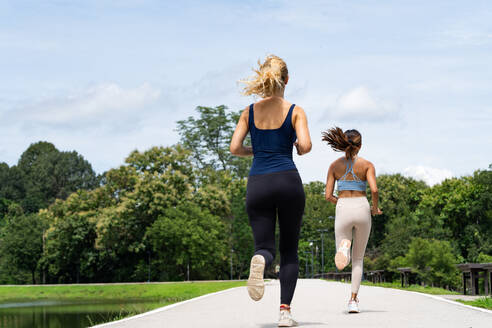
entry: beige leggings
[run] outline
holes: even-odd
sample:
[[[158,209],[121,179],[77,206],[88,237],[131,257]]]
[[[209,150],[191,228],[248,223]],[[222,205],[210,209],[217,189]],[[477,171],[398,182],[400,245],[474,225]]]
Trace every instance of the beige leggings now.
[[[352,197],[348,198],[339,198],[336,205],[335,232],[337,250],[344,238],[352,241],[352,252],[351,256],[352,262],[352,274],[351,285],[352,293],[358,293],[361,281],[363,269],[363,259],[371,228],[371,216],[370,207],[366,197]]]

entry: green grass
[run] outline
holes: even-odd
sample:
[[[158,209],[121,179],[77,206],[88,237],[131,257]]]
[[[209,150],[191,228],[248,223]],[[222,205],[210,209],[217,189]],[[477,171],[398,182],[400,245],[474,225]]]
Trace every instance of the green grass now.
[[[443,288],[426,286],[416,285],[411,285],[407,287],[401,287],[401,282],[396,282],[374,283],[365,281],[361,284],[369,286],[374,286],[390,288],[399,289],[409,291],[413,291],[418,292],[435,295],[459,295],[460,293],[448,290]]]
[[[471,301],[467,301],[459,299],[455,300],[464,304],[487,309],[492,310],[492,297],[488,296],[490,297],[482,297],[478,299]]]
[[[206,294],[234,287],[243,286],[247,285],[245,281],[221,281],[219,282],[189,282],[138,284],[85,285],[43,286],[0,286],[0,303],[16,301],[51,300],[104,302],[122,300],[155,301],[169,304],[185,300]]]
[[[121,311],[117,314],[113,316],[112,316],[110,321],[116,321],[142,313],[142,311],[133,309],[126,312]],[[87,315],[86,318],[90,325],[90,327],[97,325],[97,324],[106,322],[108,321],[104,319],[100,321],[102,322],[96,321],[89,315]],[[154,307],[150,307],[147,309],[143,312],[152,310],[156,308],[160,306],[156,306]]]
[[[437,295],[459,295],[460,293],[448,290],[443,288],[426,286],[415,285],[411,285],[406,287],[401,287],[401,283],[399,282],[374,283],[367,281],[362,281],[361,284],[363,285],[398,289],[402,290],[419,292],[428,294]],[[334,281],[333,279],[329,281]]]
[[[373,283],[366,281],[364,281],[360,284],[368,286],[373,286],[398,289],[418,292],[435,295],[461,295],[461,293],[456,292],[441,288],[435,287],[415,285],[411,285],[407,287],[403,288],[400,282],[384,283]],[[459,299],[455,300],[464,304],[487,309],[492,310],[492,297],[488,296],[489,297],[482,297],[472,301],[467,301]],[[334,281],[333,279],[329,281]]]

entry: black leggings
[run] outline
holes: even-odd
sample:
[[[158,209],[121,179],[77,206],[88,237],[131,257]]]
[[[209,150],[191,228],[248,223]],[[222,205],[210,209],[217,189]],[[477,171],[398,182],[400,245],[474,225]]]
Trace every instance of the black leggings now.
[[[305,195],[301,179],[296,169],[259,175],[250,176],[247,184],[246,207],[255,242],[255,253],[263,256],[266,261],[266,268],[273,262],[276,253],[275,238],[276,217],[278,216],[280,235],[279,245],[280,257],[280,271],[279,276],[281,287],[281,303],[290,305],[295,289],[299,271],[298,250],[299,233],[305,204]]]

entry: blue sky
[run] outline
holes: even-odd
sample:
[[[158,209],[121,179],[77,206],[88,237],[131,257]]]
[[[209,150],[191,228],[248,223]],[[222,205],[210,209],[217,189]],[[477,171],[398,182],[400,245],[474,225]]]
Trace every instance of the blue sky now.
[[[487,168],[492,161],[492,3],[484,1],[159,1],[0,1],[0,160],[13,166],[30,143],[45,140],[53,143],[61,150],[76,150],[92,163],[98,173],[122,164],[125,157],[134,149],[144,150],[154,145],[170,145],[178,141],[174,122],[193,114],[196,105],[213,106],[224,104],[237,111],[252,102],[255,98],[241,96],[238,80],[249,76],[258,59],[272,53],[284,58],[289,67],[290,79],[286,92],[286,99],[302,106],[307,113],[314,145],[311,153],[295,160],[304,181],[324,180],[329,163],[339,156],[320,141],[320,132],[336,124],[345,129],[356,128],[363,134],[363,148],[360,155],[372,161],[380,174],[400,172],[434,184],[447,177],[471,174],[474,170]]]

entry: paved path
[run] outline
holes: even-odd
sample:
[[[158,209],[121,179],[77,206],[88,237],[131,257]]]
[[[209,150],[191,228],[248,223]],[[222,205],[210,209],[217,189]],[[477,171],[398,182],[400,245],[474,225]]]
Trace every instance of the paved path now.
[[[444,327],[471,328],[492,327],[492,311],[474,309],[469,307],[458,305],[451,301],[438,297],[388,288],[361,286],[359,295],[361,314],[346,314],[346,306],[350,293],[350,284],[317,280],[299,280],[292,305],[292,312],[300,327],[341,327],[345,328],[356,327],[395,327],[399,328],[416,327],[435,328]],[[245,287],[239,287],[176,304],[112,323],[96,326],[96,327],[119,328],[130,327],[134,328],[213,327],[247,327],[264,328],[275,327],[278,317],[279,295],[279,281],[272,281],[267,285],[263,299],[258,302],[251,301]]]

